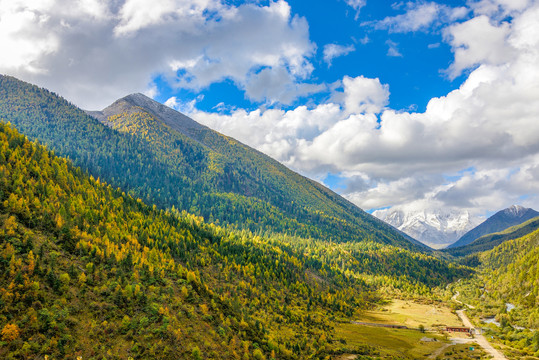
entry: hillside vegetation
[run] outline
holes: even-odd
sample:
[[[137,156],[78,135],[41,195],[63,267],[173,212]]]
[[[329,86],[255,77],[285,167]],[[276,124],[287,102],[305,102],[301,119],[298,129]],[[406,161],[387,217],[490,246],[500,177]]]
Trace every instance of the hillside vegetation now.
[[[32,143],[8,125],[0,125],[0,357],[10,359],[50,355],[56,358],[81,356],[85,358],[194,358],[322,358],[340,349],[333,330],[333,322],[339,319],[345,320],[379,300],[380,290],[393,288],[428,293],[429,286],[442,285],[469,274],[469,269],[455,266],[426,255],[375,243],[359,243],[363,248],[331,247],[329,243],[310,240],[259,237],[245,231],[233,232],[204,222],[201,218],[176,211],[160,210],[95,179],[37,143]]]
[[[534,359],[539,358],[539,253],[539,228],[519,238],[506,241],[489,251],[469,255],[466,259],[475,258],[474,262],[479,263],[477,275],[453,285],[460,292],[462,301],[475,306],[466,311],[475,318],[476,324],[487,330],[486,334],[490,340],[500,345],[508,359]],[[481,323],[483,318],[493,318],[498,324]],[[517,232],[524,227],[515,227]]]
[[[535,310],[534,320],[534,327],[539,327],[539,279],[539,229],[533,232],[515,240],[507,241],[490,251],[481,256],[481,260],[484,266],[488,269],[490,274],[487,278],[486,286],[494,290],[509,302],[512,302],[523,306]]]
[[[152,111],[135,106],[125,98],[119,114],[111,112],[106,122],[111,128],[99,122],[63,99],[48,91],[7,76],[0,76],[0,116],[32,139],[37,139],[62,156],[66,156],[94,176],[121,188],[129,194],[164,209],[186,210],[216,224],[247,230],[261,234],[279,233],[336,242],[357,241],[371,241],[417,250],[426,248],[417,244],[413,244],[393,228],[368,214],[326,188],[293,172],[270,158],[238,142],[199,125],[197,130],[181,132],[178,123],[169,123],[157,118]],[[151,99],[146,107],[157,106]]]

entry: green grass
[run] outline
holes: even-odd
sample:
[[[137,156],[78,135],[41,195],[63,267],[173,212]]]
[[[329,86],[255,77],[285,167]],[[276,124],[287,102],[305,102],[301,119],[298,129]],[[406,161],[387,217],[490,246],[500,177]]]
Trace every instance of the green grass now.
[[[442,354],[436,357],[436,360],[459,360],[488,359],[489,357],[478,345],[474,344],[458,344],[450,346],[442,352]],[[470,350],[470,346],[474,348],[474,350]]]
[[[420,338],[427,337],[439,337],[434,335],[422,333],[416,330],[402,329],[393,329],[358,325],[343,323],[336,326],[335,330],[337,339],[344,339],[347,349],[355,349],[367,344],[377,349],[380,357],[385,358],[404,356],[411,359],[420,358],[424,358],[433,353],[445,343],[441,341],[433,342],[422,342]]]

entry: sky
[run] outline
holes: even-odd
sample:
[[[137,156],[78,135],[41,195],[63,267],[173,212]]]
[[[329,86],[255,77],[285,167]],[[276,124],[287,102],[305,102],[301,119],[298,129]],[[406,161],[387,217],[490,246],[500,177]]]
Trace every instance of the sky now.
[[[366,0],[259,1],[211,0],[0,0],[0,73],[12,75],[54,91],[84,109],[101,109],[129,93],[141,92],[263,152],[305,176],[320,181],[365,210],[386,209],[467,211],[476,216],[484,216],[514,204],[539,208],[539,0],[384,1]]]

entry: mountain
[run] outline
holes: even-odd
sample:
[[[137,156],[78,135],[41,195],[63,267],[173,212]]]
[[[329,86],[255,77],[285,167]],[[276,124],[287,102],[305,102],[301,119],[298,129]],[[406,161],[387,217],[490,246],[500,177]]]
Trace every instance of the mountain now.
[[[539,281],[539,229],[516,239],[506,241],[489,251],[479,254],[480,260],[484,269],[481,273],[483,282],[488,290],[488,297],[496,299],[498,304],[508,302],[517,305],[521,323],[524,327],[535,329],[539,328],[539,289],[537,285]]]
[[[514,205],[506,209],[500,211],[493,215],[483,222],[463,235],[458,241],[448,246],[447,248],[455,248],[464,246],[469,244],[483,235],[494,233],[504,230],[512,226],[518,225],[532,218],[539,216],[539,212],[536,211],[530,208],[525,208],[518,205]]]
[[[37,142],[31,142],[10,125],[0,124],[0,358],[80,358],[148,359],[221,358],[284,359],[327,358],[343,352],[377,356],[378,350],[365,344],[344,344],[336,338],[334,328],[355,318],[357,312],[375,305],[382,294],[400,289],[408,294],[428,294],[430,289],[470,275],[470,270],[427,255],[373,242],[348,242],[337,244],[324,241],[277,236],[263,237],[244,231],[234,231],[206,223],[199,217],[172,209],[167,211],[149,205],[95,178]]]
[[[539,228],[539,217],[535,217],[520,224],[510,227],[500,232],[484,235],[475,240],[470,244],[460,247],[444,249],[442,251],[450,254],[454,256],[464,256],[475,253],[490,250],[504,242],[522,237],[533,232]]]
[[[377,210],[372,214],[413,238],[433,248],[442,248],[454,242],[461,236],[477,224],[477,220],[466,211],[460,212],[455,212],[441,209],[425,210],[414,210],[410,211],[401,209],[391,209]]]
[[[312,344],[322,336],[331,341],[331,329],[323,314],[329,312],[338,316],[350,316],[356,306],[363,307],[373,300],[367,292],[374,289],[354,277],[348,278],[337,268],[306,258],[303,254],[284,245],[246,233],[236,234],[206,223],[194,216],[158,210],[90,177],[65,159],[57,157],[43,146],[29,141],[8,125],[0,124],[0,301],[1,358],[33,358],[47,355],[53,358],[176,358],[236,358],[238,353],[250,358],[291,358],[327,355],[324,340],[315,346],[300,346],[300,342]],[[278,332],[296,334],[298,338]]]
[[[185,116],[140,94],[131,95],[117,101],[102,111],[86,113],[53,93],[8,76],[0,76],[0,119],[9,122],[26,135],[46,145],[58,154],[69,158],[95,177],[160,208],[184,210],[220,225],[262,233],[282,233],[333,242],[364,241],[395,245],[406,249],[427,250],[409,241],[394,229],[323,186],[294,172],[267,156],[234,140],[197,123]]]

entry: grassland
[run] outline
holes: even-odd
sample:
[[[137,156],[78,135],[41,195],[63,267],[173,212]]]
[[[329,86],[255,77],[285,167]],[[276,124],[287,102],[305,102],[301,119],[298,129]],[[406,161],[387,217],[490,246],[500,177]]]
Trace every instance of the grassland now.
[[[360,348],[362,344],[367,344],[375,348],[379,352],[378,356],[385,359],[397,358],[420,359],[424,359],[445,344],[440,336],[431,334],[424,334],[417,330],[403,329],[395,329],[347,324],[340,324],[336,329],[336,337],[345,340],[347,349],[355,349]],[[431,342],[427,342],[420,340],[425,337],[435,338],[439,341]]]
[[[374,310],[363,312],[357,321],[387,324],[392,324],[403,325],[412,328],[418,328],[421,324],[427,329],[434,329],[440,325],[447,326],[461,326],[462,324],[457,315],[451,312],[450,308],[443,304],[439,303],[426,304],[418,303],[408,300],[395,299],[390,303]]]
[[[336,326],[336,338],[341,339],[342,349],[348,349],[352,353],[366,344],[376,351],[370,353],[377,353],[371,358],[396,359],[424,359],[446,347],[449,349],[440,353],[453,352],[453,345],[448,346],[443,335],[436,330],[447,325],[453,325],[458,326],[462,325],[459,319],[446,305],[439,303],[419,303],[408,300],[395,299],[387,304],[376,309],[362,312],[356,320],[362,322],[382,324],[403,325],[409,329],[398,329],[342,323]],[[353,359],[354,357],[346,353],[335,359]],[[422,332],[417,329],[421,326],[432,331]],[[433,338],[438,341],[423,341],[425,338]]]
[[[476,344],[471,343],[469,344],[459,344],[451,345],[442,352],[444,353],[434,358],[437,360],[460,360],[487,359],[491,357]]]

